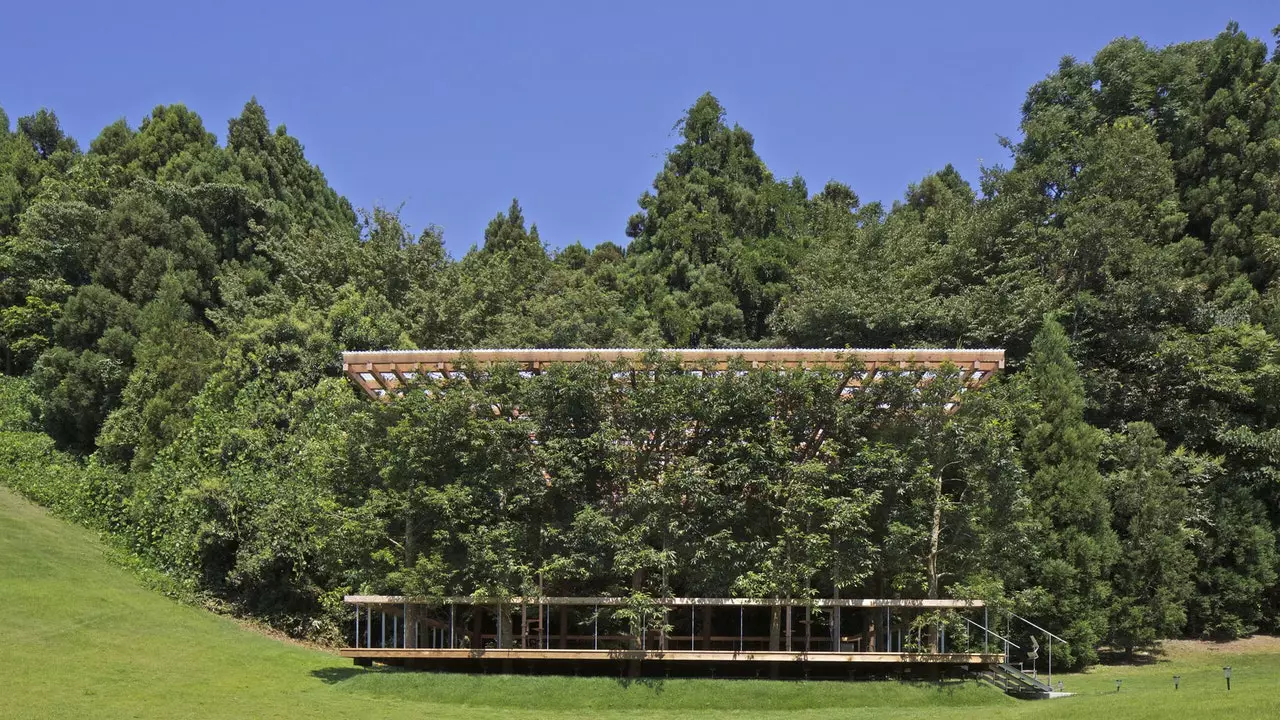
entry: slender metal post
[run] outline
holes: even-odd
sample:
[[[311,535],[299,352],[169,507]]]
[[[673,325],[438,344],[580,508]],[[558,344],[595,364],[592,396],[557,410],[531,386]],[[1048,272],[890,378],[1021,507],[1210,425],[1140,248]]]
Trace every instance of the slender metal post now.
[[[744,631],[744,606],[740,606],[740,618],[739,641],[739,652],[744,652],[745,648]]]
[[[360,628],[360,608],[359,604],[355,604],[355,628],[354,647],[359,648]]]
[[[392,647],[398,647],[399,618],[393,615],[392,640]]]
[[[1053,646],[1053,637],[1049,635],[1048,644],[1048,674],[1049,684],[1052,688],[1052,668]]]
[[[696,606],[690,606],[691,618],[690,640],[691,644],[690,647],[691,651],[696,649],[695,645],[696,611]]]
[[[988,609],[984,604],[984,617],[983,628],[985,632],[984,637],[984,654],[989,653],[989,639],[990,635],[989,626],[989,613]]]
[[[886,617],[885,624],[886,638],[885,651],[892,652],[892,640],[891,617],[891,610],[887,606],[885,611]]]
[[[455,636],[455,627],[456,605],[452,603],[450,605],[450,648],[456,647]]]
[[[599,609],[599,605],[596,603],[593,621],[593,649],[598,650],[598,629]]]
[[[366,648],[373,648],[371,630],[372,625],[371,618],[371,606],[366,606],[366,621],[365,625],[366,635]]]

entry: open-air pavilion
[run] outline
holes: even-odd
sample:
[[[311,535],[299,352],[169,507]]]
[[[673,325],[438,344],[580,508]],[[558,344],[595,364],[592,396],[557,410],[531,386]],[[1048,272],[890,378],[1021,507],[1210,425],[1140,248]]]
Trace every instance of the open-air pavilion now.
[[[737,675],[870,676],[910,673],[936,676],[997,668],[1007,661],[1011,642],[992,631],[987,606],[979,599],[903,598],[860,599],[818,598],[814,599],[679,597],[647,599],[642,606],[626,597],[412,597],[389,595],[348,595],[344,601],[353,607],[352,644],[340,653],[360,664],[378,663],[445,670],[521,672]],[[789,371],[806,368],[845,369],[845,387],[854,391],[893,373],[914,372],[923,384],[945,367],[960,373],[963,391],[979,387],[1004,366],[1003,349],[686,349],[661,351],[691,373],[732,370]],[[638,368],[647,361],[648,351],[629,349],[501,349],[346,352],[342,370],[371,398],[389,401],[410,387],[453,377],[474,368],[501,363],[515,364],[527,376],[542,372],[555,364],[595,360]]]
[[[994,665],[1004,661],[1003,637],[986,629],[986,606],[981,600],[931,599],[859,599],[657,598],[638,609],[624,597],[448,597],[432,598],[351,594],[344,600],[355,608],[354,646],[340,652],[362,664],[381,663],[440,669],[600,672],[603,666],[615,670],[661,669],[670,674],[705,673],[712,666],[722,675],[776,674],[785,664],[800,672],[845,676],[888,673],[915,666],[932,673]],[[916,619],[942,616],[961,620],[963,630],[948,637],[946,627],[954,622],[924,628]]]

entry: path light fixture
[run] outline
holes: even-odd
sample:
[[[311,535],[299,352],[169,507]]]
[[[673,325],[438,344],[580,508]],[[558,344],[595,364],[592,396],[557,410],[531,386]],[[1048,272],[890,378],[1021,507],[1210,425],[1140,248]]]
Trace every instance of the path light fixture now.
[[[1116,679],[1115,681],[1116,689],[1116,693],[1120,692],[1122,680],[1120,679]]]
[[[1179,687],[1180,681],[1180,675],[1175,675],[1173,676],[1173,680],[1175,687],[1175,691],[1177,691]]]
[[[1229,692],[1231,688],[1231,683],[1232,669],[1229,665],[1223,668],[1227,689]]]

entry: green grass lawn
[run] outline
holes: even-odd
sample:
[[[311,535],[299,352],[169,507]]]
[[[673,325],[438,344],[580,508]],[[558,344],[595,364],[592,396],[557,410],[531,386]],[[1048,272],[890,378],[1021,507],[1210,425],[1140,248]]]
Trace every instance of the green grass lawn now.
[[[689,716],[731,718],[1170,718],[1257,718],[1280,716],[1280,653],[1236,654],[1189,653],[1145,667],[1102,668],[1088,674],[1062,676],[1078,697],[1052,701],[1015,701],[979,684],[914,685],[886,682],[864,683],[673,680],[623,684],[613,679],[438,675],[358,669],[332,655],[273,640],[201,609],[183,606],[143,587],[132,573],[105,560],[103,547],[85,530],[62,523],[0,486],[0,717],[35,718],[283,717],[440,718],[664,718]],[[1220,666],[1234,666],[1233,691],[1226,693]],[[1182,674],[1182,690],[1173,693],[1171,675]],[[1115,693],[1114,679],[1123,678],[1122,692]]]

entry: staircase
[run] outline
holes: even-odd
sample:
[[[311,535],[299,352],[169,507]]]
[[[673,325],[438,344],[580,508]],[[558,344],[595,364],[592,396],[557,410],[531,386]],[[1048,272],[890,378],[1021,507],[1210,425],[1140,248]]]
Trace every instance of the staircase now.
[[[1027,699],[1040,699],[1058,695],[1050,686],[1025,673],[1010,665],[1001,663],[978,673],[979,677],[1012,696]]]

